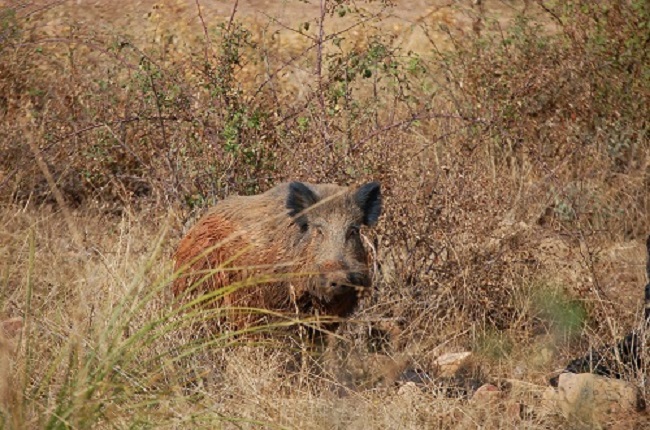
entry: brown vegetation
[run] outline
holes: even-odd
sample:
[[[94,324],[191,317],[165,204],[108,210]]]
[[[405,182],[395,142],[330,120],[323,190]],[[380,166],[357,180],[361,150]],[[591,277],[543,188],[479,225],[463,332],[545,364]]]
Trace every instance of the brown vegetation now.
[[[22,325],[22,320],[19,318],[13,318],[0,322],[0,410],[6,411],[16,394],[13,388],[15,385],[13,374],[12,363],[16,346],[15,341]]]
[[[541,395],[550,374],[589,349],[614,344],[642,322],[644,240],[650,231],[650,66],[648,1],[546,1],[370,2],[205,2],[136,2],[3,2],[0,12],[0,308],[3,317],[23,317],[24,328],[14,365],[18,392],[0,422],[5,428],[215,427],[368,428],[476,428],[477,423],[494,428],[545,428],[569,425],[564,418],[541,407]],[[229,195],[256,195],[286,180],[346,185],[380,181],[384,212],[369,236],[377,251],[372,293],[340,328],[339,370],[350,377],[345,385],[305,351],[298,361],[293,346],[245,345],[230,349],[234,334],[192,335],[190,306],[173,307],[172,255],[187,222]],[[382,353],[384,374],[396,374],[389,360],[431,376],[441,353],[471,350],[474,372],[465,378],[491,382],[502,391],[485,408],[466,400],[474,385],[456,390],[455,381],[425,380],[395,388],[392,375],[379,382],[370,354]],[[646,391],[644,374],[629,372],[621,376]]]

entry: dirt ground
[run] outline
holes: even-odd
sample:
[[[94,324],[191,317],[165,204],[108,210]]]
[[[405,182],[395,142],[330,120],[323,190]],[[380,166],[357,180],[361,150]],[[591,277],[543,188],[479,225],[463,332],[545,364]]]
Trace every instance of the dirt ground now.
[[[228,21],[232,19],[263,23],[262,31],[282,34],[291,39],[316,39],[321,6],[319,1],[257,0],[225,1],[176,0],[120,2],[78,0],[60,2],[54,1],[22,4],[17,7],[19,14],[31,14],[51,7],[54,11],[50,20],[48,33],[54,34],[56,26],[68,24],[70,18],[90,22],[101,27],[117,29],[131,29],[136,40],[147,37],[148,31],[154,28],[159,32],[172,33],[179,39],[186,33],[202,32],[203,24],[211,28],[215,22]],[[429,50],[432,41],[443,45],[448,42],[447,33],[459,35],[470,31],[496,30],[510,21],[512,17],[523,12],[530,16],[541,17],[541,9],[527,1],[485,1],[481,2],[469,1],[410,1],[398,0],[389,3],[382,1],[352,1],[328,11],[325,20],[325,34],[348,29],[361,16],[364,23],[356,26],[345,36],[352,38],[362,38],[374,28],[385,34],[395,34],[395,44],[405,50]],[[15,6],[11,1],[4,4]]]

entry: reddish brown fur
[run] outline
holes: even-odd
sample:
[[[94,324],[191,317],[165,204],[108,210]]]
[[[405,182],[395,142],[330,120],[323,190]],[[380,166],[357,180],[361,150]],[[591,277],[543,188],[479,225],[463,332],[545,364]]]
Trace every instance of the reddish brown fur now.
[[[287,208],[287,196],[291,191],[288,184],[281,184],[263,194],[247,197],[231,197],[221,202],[195,225],[181,241],[175,254],[176,269],[183,271],[173,284],[173,293],[178,296],[192,290],[193,295],[209,292],[241,282],[240,287],[217,301],[218,306],[261,308],[284,313],[298,311],[302,314],[314,312],[335,316],[345,316],[351,313],[357,305],[359,291],[370,286],[366,281],[368,268],[367,256],[359,240],[347,236],[346,229],[358,225],[365,212],[353,203],[355,195],[346,188],[327,184],[307,186],[318,195],[319,202],[304,212],[319,227],[318,234],[301,230]],[[333,292],[338,284],[351,286],[340,280],[353,272],[362,280],[354,288],[342,287]],[[212,269],[213,273],[202,282],[198,282]],[[334,286],[327,290],[321,283]],[[326,241],[322,237],[334,238]],[[353,229],[351,234],[359,232]]]

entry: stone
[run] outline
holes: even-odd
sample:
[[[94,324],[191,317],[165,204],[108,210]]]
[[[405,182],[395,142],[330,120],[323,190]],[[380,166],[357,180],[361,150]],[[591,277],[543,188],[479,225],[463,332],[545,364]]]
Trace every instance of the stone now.
[[[406,397],[413,397],[419,395],[421,391],[417,384],[413,382],[406,382],[400,386],[397,392],[398,395]]]
[[[452,378],[457,375],[458,371],[464,368],[470,363],[472,354],[471,352],[459,352],[457,353],[449,353],[439,356],[434,362],[434,366],[437,371],[436,375],[441,378]]]
[[[476,390],[472,396],[471,401],[476,404],[485,405],[491,404],[500,398],[502,393],[500,389],[494,385],[488,383],[483,385]]]
[[[556,412],[562,415],[570,422],[575,423],[576,427],[593,428],[626,428],[639,416],[638,412],[642,409],[639,399],[638,390],[636,386],[626,381],[609,378],[589,373],[574,374],[570,373],[564,373],[559,376],[558,388],[550,387],[544,392],[543,399],[545,410],[550,413]]]

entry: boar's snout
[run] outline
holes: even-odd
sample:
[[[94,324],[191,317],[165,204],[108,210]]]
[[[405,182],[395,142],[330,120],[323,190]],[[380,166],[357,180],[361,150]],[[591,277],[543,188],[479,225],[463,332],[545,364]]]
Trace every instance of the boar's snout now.
[[[315,293],[322,298],[331,298],[350,293],[355,291],[362,292],[369,288],[370,284],[369,276],[365,273],[349,270],[342,264],[332,262],[321,265],[320,274]]]

